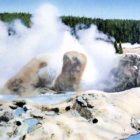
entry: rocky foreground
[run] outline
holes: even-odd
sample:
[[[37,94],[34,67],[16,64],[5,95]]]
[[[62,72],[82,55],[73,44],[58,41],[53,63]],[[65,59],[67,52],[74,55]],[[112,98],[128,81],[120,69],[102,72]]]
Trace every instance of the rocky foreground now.
[[[107,92],[95,91],[83,91],[81,85],[80,85],[82,77],[87,61],[85,55],[77,52],[68,52],[64,54],[63,60],[63,64],[61,72],[56,78],[52,79],[48,74],[42,77],[39,74],[40,69],[48,66],[47,60],[43,58],[36,58],[32,60],[21,69],[17,74],[7,81],[2,90],[0,90],[1,95],[0,96],[0,139],[3,140],[79,140],[120,140],[125,139],[134,134],[139,133],[140,129],[140,79],[140,56],[135,54],[126,54],[118,56],[119,62],[114,64],[109,74],[102,83],[106,86],[102,90]],[[47,93],[51,93],[50,95],[46,95]],[[68,95],[70,91],[72,94]],[[52,97],[56,97],[53,100]]]
[[[108,93],[97,91],[90,91],[78,93],[75,94],[66,100],[65,101],[54,104],[37,103],[30,99],[15,99],[12,101],[5,100],[1,98],[0,105],[0,139],[3,140],[65,140],[119,140],[124,139],[130,136],[130,135],[138,133],[140,130],[140,88],[133,89],[117,93]]]

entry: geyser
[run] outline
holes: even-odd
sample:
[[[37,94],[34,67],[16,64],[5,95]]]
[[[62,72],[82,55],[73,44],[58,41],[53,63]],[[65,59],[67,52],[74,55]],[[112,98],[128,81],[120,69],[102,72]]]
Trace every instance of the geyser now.
[[[55,80],[60,73],[62,68],[62,61],[64,54],[69,51],[76,51],[84,54],[87,58],[87,64],[82,78],[81,85],[83,89],[101,89],[105,87],[100,82],[106,78],[112,68],[113,64],[117,61],[114,48],[112,44],[103,40],[107,39],[106,35],[98,31],[96,26],[92,25],[90,28],[86,29],[77,30],[78,40],[76,37],[72,36],[70,32],[70,28],[63,24],[59,17],[59,13],[57,9],[53,5],[49,4],[44,4],[34,13],[31,19],[31,28],[27,28],[27,27],[23,25],[21,21],[17,20],[10,24],[4,23],[0,21],[0,61],[1,59],[0,68],[0,87],[3,87],[7,80],[12,77],[29,61],[34,58],[44,58],[47,62],[47,67],[43,68],[39,71],[39,75],[44,78],[47,73]],[[8,29],[10,26],[16,33],[10,36],[8,34]]]

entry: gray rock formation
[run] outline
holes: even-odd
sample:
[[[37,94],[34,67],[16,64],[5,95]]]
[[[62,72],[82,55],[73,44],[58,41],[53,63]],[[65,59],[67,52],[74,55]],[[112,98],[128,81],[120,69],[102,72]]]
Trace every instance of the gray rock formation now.
[[[106,85],[106,89],[105,87],[104,91],[113,92],[117,92],[125,90],[132,88],[139,87],[140,85],[140,56],[135,54],[124,54],[119,56],[120,58],[119,64],[115,65],[111,71],[109,75],[108,77],[107,75],[107,80],[105,81]]]
[[[61,74],[60,74],[56,80],[54,85],[54,89],[57,91],[64,91],[62,92],[67,91],[72,91],[77,90],[79,89],[79,85],[85,68],[87,60],[85,55],[77,52],[71,51],[73,52],[66,52],[68,53],[64,54],[63,61],[63,65]]]
[[[0,116],[0,122],[8,122],[13,119],[14,119],[14,113],[13,112],[2,110],[4,111],[0,112],[1,113]]]

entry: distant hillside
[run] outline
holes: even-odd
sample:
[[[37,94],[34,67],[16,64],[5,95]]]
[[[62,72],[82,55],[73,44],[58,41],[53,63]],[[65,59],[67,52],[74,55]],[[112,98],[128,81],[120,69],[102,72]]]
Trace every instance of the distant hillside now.
[[[140,20],[125,20],[109,19],[103,20],[105,19],[95,19],[83,17],[75,17],[69,16],[65,16],[61,18],[63,19],[63,21],[65,24],[70,26],[71,27],[75,27],[75,25],[80,24],[82,23],[87,25],[88,26],[92,24],[93,24],[97,25],[98,29],[109,35],[114,37],[115,38],[117,42],[129,42],[133,44],[134,43],[140,43]]]
[[[92,24],[98,25],[97,26],[100,31],[102,31],[110,36],[113,36],[116,40],[118,42],[129,42],[133,44],[134,43],[140,43],[140,20],[126,20],[108,19],[95,19],[83,17],[64,16],[63,16],[61,17],[62,21],[67,25],[73,28],[74,29],[77,24],[84,24],[88,27]],[[0,20],[4,21],[5,22],[10,22],[16,19],[21,19],[26,26],[30,27],[31,23],[30,21],[31,15],[32,14],[26,13],[1,13],[0,16]]]

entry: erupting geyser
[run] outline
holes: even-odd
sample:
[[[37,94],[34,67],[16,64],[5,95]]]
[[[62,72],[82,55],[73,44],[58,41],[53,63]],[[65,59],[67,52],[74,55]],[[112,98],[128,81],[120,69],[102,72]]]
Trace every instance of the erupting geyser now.
[[[95,25],[92,25],[88,28],[82,25],[76,25],[74,32],[74,36],[72,29],[62,23],[58,10],[53,6],[49,4],[45,4],[38,9],[32,16],[31,19],[30,28],[26,27],[19,19],[9,24],[0,21],[0,107],[0,139],[6,140],[11,139],[18,140],[16,139],[36,140],[40,139],[45,140],[50,140],[55,139],[60,140],[64,139],[69,140],[92,140],[117,140],[124,139],[133,134],[140,132],[140,111],[138,106],[140,106],[140,88],[125,90],[135,87],[140,87],[140,56],[135,54],[128,54],[116,55],[112,44],[113,40],[109,40],[108,36],[99,31]],[[108,92],[116,92],[116,91],[120,93],[112,93],[108,94]]]
[[[5,24],[7,23],[0,22],[0,61],[1,59],[0,68],[0,87],[3,87],[6,82],[20,71],[22,67],[32,59],[42,59],[47,62],[47,66],[42,68],[37,71],[38,75],[44,79],[49,76],[53,82],[57,78],[61,71],[63,63],[63,58],[64,54],[71,51],[75,51],[82,54],[86,56],[87,62],[83,75],[81,79],[81,85],[82,89],[97,89],[101,89],[105,87],[102,83],[98,84],[98,82],[104,80],[109,73],[112,68],[112,64],[116,63],[116,58],[115,51],[113,45],[105,40],[107,40],[107,36],[97,30],[97,27],[93,25],[90,28],[86,29],[77,30],[76,32],[79,39],[71,35],[70,28],[63,24],[60,18],[59,19],[59,14],[56,8],[49,4],[47,4],[40,7],[31,18],[31,25],[30,29],[25,26],[18,20],[17,20],[10,24]],[[8,37],[8,29],[9,27],[13,29],[15,33]],[[36,69],[35,65],[32,69]],[[27,74],[24,78],[26,79]]]

